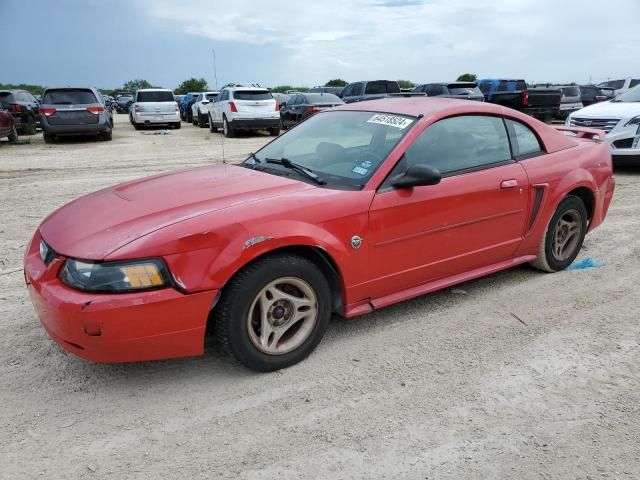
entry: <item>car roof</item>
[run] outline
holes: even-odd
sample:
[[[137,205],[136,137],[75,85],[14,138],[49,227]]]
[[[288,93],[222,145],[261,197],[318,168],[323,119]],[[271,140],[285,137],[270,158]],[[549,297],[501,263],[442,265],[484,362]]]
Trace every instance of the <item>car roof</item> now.
[[[173,93],[170,89],[158,88],[149,88],[147,89],[140,89],[136,90],[139,92],[156,91],[168,91]]]
[[[576,146],[576,142],[552,127],[544,123],[518,111],[487,102],[479,102],[439,97],[411,97],[396,96],[342,105],[331,109],[335,111],[367,111],[410,116],[425,119],[430,123],[446,117],[458,115],[481,114],[506,116],[522,122],[535,130],[541,137],[548,153],[557,151]]]

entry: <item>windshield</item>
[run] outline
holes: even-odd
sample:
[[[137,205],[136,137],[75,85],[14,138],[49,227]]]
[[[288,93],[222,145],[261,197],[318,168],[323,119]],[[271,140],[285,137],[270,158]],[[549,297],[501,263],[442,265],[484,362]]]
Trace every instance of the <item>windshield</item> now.
[[[616,102],[640,102],[640,84],[628,91],[617,96],[613,101]]]
[[[96,95],[90,90],[76,90],[66,89],[64,90],[50,90],[46,91],[43,100],[43,104],[55,104],[59,105],[80,104],[90,104],[97,103]]]
[[[580,93],[577,87],[571,86],[569,87],[561,87],[561,90],[563,94],[567,97],[576,97],[580,95]]]
[[[173,95],[173,93],[167,90],[168,91],[139,91],[137,94],[137,103],[146,102],[175,102]]]
[[[260,100],[268,100],[273,98],[271,93],[268,91],[263,91],[259,90],[253,91],[248,91],[244,90],[242,91],[237,91],[233,92],[234,99],[239,100],[259,101]]]
[[[292,176],[305,180],[294,172],[279,165],[268,164],[267,159],[286,159],[310,170],[322,178],[329,188],[338,188],[359,189],[363,187],[394,148],[415,123],[415,118],[394,114],[357,111],[331,111],[317,114],[275,140],[256,153],[257,161],[250,157],[243,164],[252,168],[263,169],[273,174]]]

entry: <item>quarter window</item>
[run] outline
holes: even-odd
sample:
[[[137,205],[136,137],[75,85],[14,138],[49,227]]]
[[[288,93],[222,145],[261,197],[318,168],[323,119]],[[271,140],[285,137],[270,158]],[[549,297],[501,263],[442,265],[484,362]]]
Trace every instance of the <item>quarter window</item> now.
[[[511,161],[511,153],[507,133],[502,119],[498,117],[475,115],[453,117],[441,120],[430,126],[418,137],[405,153],[404,162],[404,168],[419,164],[426,164],[436,168],[444,175],[453,174],[495,165]]]
[[[512,139],[512,144],[514,156],[517,158],[541,153],[543,149],[535,133],[527,126],[517,121],[511,120],[506,120]]]

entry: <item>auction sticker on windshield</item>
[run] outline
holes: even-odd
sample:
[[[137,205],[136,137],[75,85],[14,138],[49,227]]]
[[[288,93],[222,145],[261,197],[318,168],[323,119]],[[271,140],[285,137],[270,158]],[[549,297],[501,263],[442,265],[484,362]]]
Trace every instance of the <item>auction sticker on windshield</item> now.
[[[395,127],[400,129],[404,129],[413,123],[414,120],[403,117],[394,115],[384,114],[375,114],[366,122],[373,123],[385,125]]]

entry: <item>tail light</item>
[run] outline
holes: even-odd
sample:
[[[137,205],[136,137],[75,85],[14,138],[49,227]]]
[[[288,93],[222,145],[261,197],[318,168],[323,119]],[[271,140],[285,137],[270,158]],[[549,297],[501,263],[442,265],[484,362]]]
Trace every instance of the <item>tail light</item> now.
[[[524,91],[522,95],[522,102],[523,106],[528,106],[529,104],[529,93],[528,91]]]
[[[9,107],[9,111],[14,112],[20,113],[22,111],[21,106],[20,104],[10,104]]]
[[[177,103],[176,104],[175,111],[178,112],[179,111],[179,107]]]
[[[39,113],[47,117],[48,117],[56,113],[57,110],[54,108],[40,108],[39,111]]]
[[[238,111],[236,106],[234,102],[232,100],[229,104],[230,106],[231,112],[237,113]]]
[[[140,112],[140,107],[139,105],[135,105],[134,108],[135,112]]]
[[[278,102],[276,101],[275,107],[275,111],[279,111],[280,110],[280,106]]]
[[[312,106],[309,108],[309,112],[312,113],[316,113],[321,111],[322,109],[316,106]]]
[[[102,106],[96,106],[92,107],[87,107],[87,112],[94,114],[99,114],[104,112],[104,107]]]

